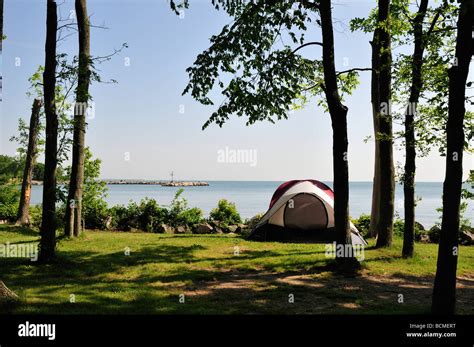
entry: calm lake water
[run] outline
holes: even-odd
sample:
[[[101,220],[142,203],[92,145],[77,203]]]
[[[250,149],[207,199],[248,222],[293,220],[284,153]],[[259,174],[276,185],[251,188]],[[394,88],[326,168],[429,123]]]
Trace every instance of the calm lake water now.
[[[190,207],[200,207],[206,214],[217,205],[218,200],[224,198],[235,203],[242,217],[247,218],[266,211],[273,193],[282,182],[264,181],[209,181],[210,186],[198,187],[185,187],[182,196],[187,199]],[[179,187],[166,187],[146,185],[108,185],[109,191],[107,201],[109,205],[126,204],[131,200],[138,201],[146,197],[153,198],[163,205],[169,205]],[[422,200],[417,204],[416,219],[426,227],[432,226],[439,218],[440,214],[435,210],[442,206],[442,183],[434,182],[421,182],[416,184],[416,195]],[[350,182],[350,213],[354,218],[364,213],[369,215],[371,206],[372,182]],[[397,214],[403,218],[403,188],[397,184],[395,205]],[[35,204],[41,203],[42,186],[33,186],[31,202]],[[474,224],[474,213],[472,203],[467,214]],[[324,182],[331,186],[330,182]]]

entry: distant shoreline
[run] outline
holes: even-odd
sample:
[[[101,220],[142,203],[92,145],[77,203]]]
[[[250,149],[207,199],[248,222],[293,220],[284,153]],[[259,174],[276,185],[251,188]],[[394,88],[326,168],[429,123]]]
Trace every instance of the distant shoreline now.
[[[183,187],[204,186],[209,186],[209,182],[199,181],[166,181],[144,180],[134,180],[122,179],[120,180],[99,180],[100,182],[104,182],[108,185],[156,185],[168,187]],[[32,181],[32,185],[41,185],[44,183],[41,181]]]

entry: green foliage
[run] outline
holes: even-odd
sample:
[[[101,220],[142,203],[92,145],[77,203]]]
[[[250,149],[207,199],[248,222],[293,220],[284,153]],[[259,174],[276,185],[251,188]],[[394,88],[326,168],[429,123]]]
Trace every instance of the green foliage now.
[[[16,185],[6,184],[2,184],[4,185],[0,185],[0,220],[5,220],[14,221],[16,218],[19,204],[20,192]]]
[[[310,46],[320,49],[320,43],[305,42],[305,33],[308,27],[319,25],[319,19],[314,18],[318,8],[308,2],[281,1],[269,3],[264,1],[252,2],[213,0],[214,8],[225,10],[233,19],[233,23],[224,26],[219,34],[211,37],[210,47],[197,56],[193,66],[188,68],[189,82],[182,94],[190,93],[193,98],[205,105],[214,105],[209,96],[215,87],[219,88],[224,100],[203,126],[204,129],[212,123],[222,126],[232,115],[247,117],[247,125],[266,120],[272,123],[276,120],[287,119],[290,110],[305,104],[311,96],[320,95],[324,86],[321,60],[302,56],[303,51],[311,50]],[[357,72],[352,72],[346,76],[338,74],[341,93],[350,93],[357,84],[356,80]],[[320,99],[318,104],[325,106],[324,99]]]
[[[20,179],[23,174],[24,162],[17,158],[5,155],[0,155],[0,184],[9,182],[12,180]]]
[[[43,205],[40,204],[36,205],[30,205],[29,210],[30,220],[30,227],[39,230],[41,225],[42,217],[42,206]]]
[[[359,231],[363,237],[368,237],[369,230],[370,226],[370,215],[365,214],[361,214],[358,219],[353,219],[351,220],[354,225]]]
[[[35,180],[39,181],[43,181],[44,175],[44,167],[45,169],[44,163],[36,162],[33,169],[33,175],[32,179]]]
[[[416,139],[415,145],[419,156],[427,156],[432,148],[438,148],[439,152],[444,155],[446,143],[445,133],[448,110],[448,71],[454,59],[455,30],[459,6],[452,1],[443,0],[428,7],[423,23],[423,43],[425,47],[421,75],[423,88],[419,91],[420,99],[416,107],[415,127]],[[413,24],[419,8],[408,0],[394,0],[391,4],[391,33],[394,47],[398,48],[394,56],[392,74],[392,110],[395,123],[403,125],[407,106],[410,100],[411,87],[413,76],[413,44],[415,32]],[[355,18],[351,20],[350,27],[352,31],[359,30],[368,33],[373,32],[377,25],[377,10],[375,7],[366,18]],[[474,129],[471,125],[474,118],[473,113],[467,111],[464,124],[466,136],[465,148],[469,150],[469,141],[474,138]],[[404,145],[404,130],[394,132],[394,139],[400,141]],[[466,99],[472,105],[474,101],[471,96]],[[384,27],[386,23],[381,23],[380,28]],[[408,53],[404,53],[404,48],[408,49]],[[471,85],[470,81],[467,86]]]
[[[170,0],[169,4],[172,11],[176,13],[175,14],[179,15],[181,11],[188,8],[189,6],[189,1],[187,0],[182,0],[179,2],[173,1],[175,0]]]
[[[470,205],[474,199],[474,170],[470,170],[469,175],[467,179],[464,183],[461,193],[460,214],[460,230],[465,230],[470,231],[472,226],[471,220],[472,216],[472,208]],[[441,228],[443,207],[440,207],[435,210],[440,213],[439,219],[436,223],[437,228]],[[467,185],[469,187],[464,187]]]
[[[108,190],[105,182],[99,180],[101,161],[100,159],[93,159],[93,155],[89,148],[85,148],[83,196],[82,203],[83,214],[86,228],[95,229],[104,229],[108,213],[108,208],[105,200]],[[69,187],[69,180],[71,169],[71,167],[67,167],[61,175],[58,174],[58,180],[66,183],[62,186],[58,186],[58,200],[61,201],[63,206],[66,206]]]
[[[218,201],[218,206],[211,211],[209,216],[210,221],[218,222],[225,227],[232,225],[241,224],[242,220],[238,211],[234,203],[228,201],[224,199]]]
[[[179,189],[169,207],[159,205],[156,200],[147,198],[143,199],[140,203],[131,202],[126,206],[114,206],[108,210],[108,215],[110,216],[111,224],[110,228],[121,231],[140,230],[150,232],[162,232],[162,224],[166,224],[173,227],[184,226],[191,228],[199,223],[203,222],[203,212],[197,208],[188,208],[187,201],[181,197],[183,189]]]
[[[404,224],[405,226],[404,220],[397,218],[395,218],[393,229],[394,235],[398,235],[399,237],[403,237],[404,231]],[[414,230],[415,234],[415,240],[419,240],[420,239],[420,235],[425,232],[421,227],[420,223],[415,222],[415,226]]]
[[[130,202],[128,206],[114,206],[109,210],[109,214],[111,217],[112,229],[124,231],[128,231],[135,229],[151,232],[159,232],[161,224],[166,222],[168,218],[168,211],[164,208],[159,206],[156,200],[145,198],[138,204],[134,202]]]
[[[94,229],[99,227],[104,228],[105,226],[105,219],[107,216],[107,204],[105,200],[107,196],[108,189],[105,182],[98,180],[100,176],[101,159],[92,159],[92,154],[89,148],[85,148],[84,175],[83,210],[86,228]]]
[[[168,214],[168,219],[167,223],[173,227],[182,226],[187,226],[192,227],[198,224],[203,221],[203,212],[198,208],[188,208],[188,204],[186,199],[181,197],[184,189],[179,189],[176,193],[174,198],[171,203],[169,207]]]
[[[135,203],[131,203],[127,206],[119,205],[113,207],[109,209],[108,213],[112,220],[110,227],[114,230],[123,231],[130,231],[133,224],[132,222],[136,214],[135,212],[137,208]]]
[[[462,191],[462,199],[467,200],[474,200],[474,170],[470,170],[469,175],[466,181],[465,180],[465,184],[469,186],[468,188],[463,188]]]

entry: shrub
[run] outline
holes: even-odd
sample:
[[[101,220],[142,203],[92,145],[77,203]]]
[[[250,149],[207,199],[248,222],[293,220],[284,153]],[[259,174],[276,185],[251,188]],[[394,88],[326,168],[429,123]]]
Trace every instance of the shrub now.
[[[42,220],[42,205],[40,204],[38,205],[31,205],[29,209],[30,221],[30,227],[33,228],[40,229]]]
[[[132,203],[128,205],[130,206],[117,205],[109,209],[109,214],[112,219],[111,226],[112,229],[122,231],[130,231],[131,218],[130,207]]]
[[[97,229],[101,230],[106,229],[107,220],[109,213],[109,211],[107,207],[107,203],[103,200],[98,199],[91,204],[90,203],[83,205],[83,212],[85,228],[88,229]]]
[[[116,230],[125,231],[129,231],[133,229],[137,229],[150,232],[159,232],[161,223],[167,223],[169,219],[169,213],[165,208],[158,205],[157,201],[153,199],[145,198],[138,204],[134,202],[131,202],[126,206],[121,205],[113,207],[107,211],[111,218],[111,227]]]
[[[130,202],[128,206],[114,206],[109,211],[112,218],[112,224],[114,229],[124,231],[128,231],[135,229],[152,232],[161,232],[161,224],[167,224],[174,227],[183,226],[193,227],[203,221],[203,211],[197,208],[188,208],[186,199],[180,197],[183,191],[181,188],[176,194],[168,209],[159,205],[156,200],[147,198],[143,199],[140,203]]]
[[[214,208],[210,213],[210,221],[217,222],[222,225],[226,227],[230,225],[233,225],[242,223],[242,220],[240,216],[234,203],[228,201],[224,199],[219,200],[217,208]]]
[[[203,211],[200,209],[195,207],[193,208],[187,209],[183,211],[177,215],[175,220],[170,220],[170,225],[177,226],[187,226],[191,228],[202,222],[203,222],[204,218],[203,215]]]
[[[247,227],[247,229],[252,230],[260,221],[263,216],[263,213],[260,213],[254,216],[249,219],[246,220],[245,223]]]
[[[6,184],[0,186],[0,219],[5,219],[11,221],[15,220],[18,212],[20,193],[18,187],[13,185]]]
[[[198,208],[188,208],[187,200],[181,197],[184,190],[180,188],[176,193],[174,198],[171,203],[169,207],[167,219],[167,224],[168,224],[174,227],[181,226],[185,226],[192,227],[204,221],[203,215],[203,211]]]
[[[166,222],[168,215],[168,211],[164,208],[159,206],[156,200],[152,199],[144,198],[136,208],[138,214],[136,217],[136,227],[142,230],[152,232],[157,232],[159,227],[162,223]]]
[[[101,159],[93,159],[92,153],[88,147],[85,148],[84,169],[84,180],[82,202],[83,215],[85,228],[90,229],[105,229],[109,213],[108,207],[105,200],[108,190],[105,182],[99,180],[101,164]],[[67,183],[64,185],[58,186],[57,193],[58,200],[62,202],[57,210],[63,213],[58,213],[58,224],[64,224],[65,211],[69,204],[67,200],[69,188],[69,183],[71,167],[67,167],[64,172],[58,174],[59,180]]]
[[[394,222],[393,233],[399,237],[403,237],[404,233],[404,220],[400,219],[396,219]],[[426,232],[421,224],[417,222],[415,222],[415,240],[420,240],[422,234],[425,233],[426,235]]]
[[[357,228],[363,237],[367,237],[369,232],[370,224],[370,215],[365,214],[361,214],[358,219],[352,219],[352,222],[356,228]]]

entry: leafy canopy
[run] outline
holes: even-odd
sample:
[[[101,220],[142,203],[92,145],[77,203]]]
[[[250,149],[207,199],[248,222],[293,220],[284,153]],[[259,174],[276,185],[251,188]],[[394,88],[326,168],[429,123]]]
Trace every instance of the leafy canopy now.
[[[305,33],[320,24],[318,16],[317,3],[308,1],[281,1],[277,2],[257,1],[252,2],[213,0],[214,8],[224,10],[233,18],[233,22],[224,26],[218,35],[213,35],[210,40],[210,47],[198,55],[193,65],[187,69],[189,76],[189,82],[182,95],[189,93],[195,99],[205,105],[215,105],[210,95],[215,87],[219,89],[224,100],[203,126],[203,130],[213,122],[221,127],[232,115],[247,116],[247,125],[264,120],[274,123],[274,120],[287,119],[290,109],[304,106],[311,96],[321,94],[324,85],[321,61],[303,53],[323,44],[305,40]],[[350,93],[357,84],[357,72],[352,71],[345,74],[339,74],[339,82],[342,93]]]

